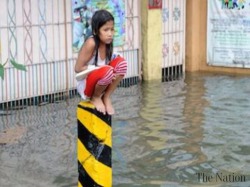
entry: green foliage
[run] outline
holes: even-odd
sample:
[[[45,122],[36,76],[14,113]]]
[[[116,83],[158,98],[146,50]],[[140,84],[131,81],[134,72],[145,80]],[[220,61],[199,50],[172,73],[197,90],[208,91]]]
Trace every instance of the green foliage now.
[[[1,63],[0,65],[0,76],[3,80],[4,78],[4,67]]]
[[[12,64],[14,68],[18,70],[25,71],[26,73],[27,69],[26,71],[26,66],[18,63],[13,59],[10,59],[10,63]],[[7,64],[8,60],[7,58],[7,61],[3,64],[0,63],[0,76],[3,81],[4,79],[4,66]]]
[[[15,60],[11,59],[10,61],[11,63],[14,67],[15,68],[18,70],[25,71],[27,71],[26,68],[27,67],[21,64],[18,64]]]

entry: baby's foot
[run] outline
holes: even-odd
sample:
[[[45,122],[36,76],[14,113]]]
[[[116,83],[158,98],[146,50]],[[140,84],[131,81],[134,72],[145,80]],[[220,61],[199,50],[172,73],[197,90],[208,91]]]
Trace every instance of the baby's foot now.
[[[96,110],[104,114],[105,116],[106,113],[105,106],[101,98],[97,97],[92,97],[90,102],[96,107]]]
[[[115,111],[112,105],[110,97],[104,97],[103,100],[106,110],[106,111],[109,115],[113,115],[115,112]]]

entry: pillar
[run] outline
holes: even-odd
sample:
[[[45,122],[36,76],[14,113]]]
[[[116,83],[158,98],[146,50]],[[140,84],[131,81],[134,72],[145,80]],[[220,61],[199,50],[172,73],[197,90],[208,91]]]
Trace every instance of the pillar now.
[[[163,45],[162,36],[162,18],[161,13],[162,9],[161,8],[153,9],[149,9],[148,6],[150,1],[148,0],[142,0],[141,3],[141,15],[142,43],[142,58],[143,80],[161,80],[162,76],[162,43]]]
[[[206,15],[205,17],[201,16],[203,9],[202,11],[200,7],[202,3],[205,3],[203,1],[191,0],[187,0],[186,3],[186,63],[185,65],[186,71],[197,71],[199,70],[199,66],[201,62],[201,55],[205,54],[201,54],[202,48],[203,50],[206,44],[204,38],[201,36],[207,33],[200,33],[204,30],[201,31],[201,19],[206,22]]]
[[[78,132],[77,148],[78,170],[79,174],[78,179],[78,187],[88,187],[95,186],[112,187],[112,165],[111,161],[112,153],[112,138],[111,115],[104,115],[96,110],[93,104],[89,102],[79,102],[77,110]]]

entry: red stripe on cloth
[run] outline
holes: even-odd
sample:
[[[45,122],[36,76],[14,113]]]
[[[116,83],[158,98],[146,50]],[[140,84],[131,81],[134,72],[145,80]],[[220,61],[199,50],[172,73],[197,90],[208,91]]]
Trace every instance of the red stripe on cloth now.
[[[113,69],[110,69],[102,79],[97,82],[97,84],[102,85],[107,85],[111,83],[114,76]]]

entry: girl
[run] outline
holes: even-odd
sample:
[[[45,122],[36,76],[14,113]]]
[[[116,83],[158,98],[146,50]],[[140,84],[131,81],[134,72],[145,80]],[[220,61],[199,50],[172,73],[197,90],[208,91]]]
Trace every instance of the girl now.
[[[114,109],[111,102],[111,95],[126,73],[127,69],[127,62],[121,56],[113,54],[113,48],[114,26],[114,18],[111,13],[105,10],[99,10],[94,13],[91,23],[92,31],[92,35],[86,40],[81,49],[79,53],[78,58],[75,65],[75,72],[78,73],[82,71],[86,70],[88,65],[95,65],[101,67],[95,70],[88,74],[86,78],[78,82],[77,89],[82,98],[83,99],[90,98],[90,102],[95,106],[97,110],[105,115],[106,113],[110,115],[114,114]]]

